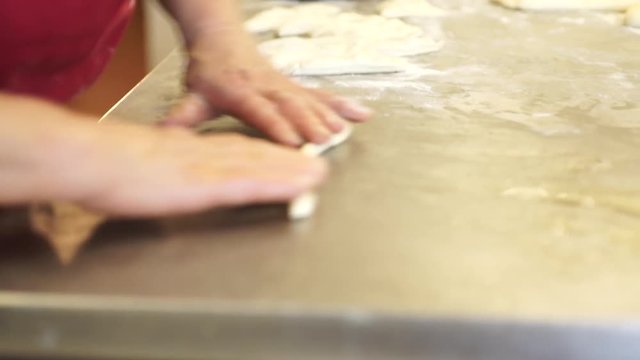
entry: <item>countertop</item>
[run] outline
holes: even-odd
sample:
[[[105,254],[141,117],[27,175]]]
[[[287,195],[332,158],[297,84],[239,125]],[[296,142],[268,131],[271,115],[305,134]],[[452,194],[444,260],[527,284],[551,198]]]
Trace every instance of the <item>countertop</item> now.
[[[620,16],[610,13],[527,13],[508,10],[479,1],[445,2],[452,13],[443,19],[419,22],[426,30],[446,39],[442,51],[413,59],[421,70],[400,74],[299,79],[309,86],[322,87],[363,101],[377,111],[372,122],[358,126],[351,141],[328,154],[332,167],[331,178],[321,189],[318,213],[307,221],[289,222],[283,205],[220,210],[184,217],[142,221],[118,221],[105,225],[71,267],[60,267],[41,240],[28,236],[15,218],[0,235],[0,318],[45,309],[96,309],[122,315],[122,309],[153,309],[163,316],[191,309],[206,313],[256,313],[276,317],[283,312],[307,321],[309,317],[351,322],[355,317],[390,317],[404,326],[416,322],[451,321],[464,327],[507,323],[527,327],[598,329],[631,347],[619,347],[620,354],[640,354],[640,334],[640,240],[640,34],[617,24]],[[143,123],[155,123],[180,95],[184,56],[176,51],[125,97],[103,121],[121,118]],[[230,118],[204,124],[201,132],[238,131],[254,134]],[[22,348],[0,336],[0,348],[20,353]],[[340,352],[359,358],[362,352]],[[491,353],[492,359],[508,359],[496,353]]]

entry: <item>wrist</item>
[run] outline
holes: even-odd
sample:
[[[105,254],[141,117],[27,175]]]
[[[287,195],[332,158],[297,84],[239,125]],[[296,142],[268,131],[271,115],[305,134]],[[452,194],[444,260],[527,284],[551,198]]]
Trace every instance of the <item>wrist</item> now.
[[[0,116],[4,121],[0,127],[0,170],[3,175],[0,179],[0,203],[21,203],[33,201],[64,200],[74,197],[78,189],[76,175],[73,165],[84,155],[91,140],[86,138],[91,124],[73,118],[79,115],[47,103],[18,96],[3,96],[0,100],[1,106]]]
[[[227,39],[241,39],[245,36],[244,32],[243,25],[235,22],[221,21],[205,20],[198,23],[190,24],[187,29],[184,30],[184,36],[187,47],[201,46],[203,44],[218,44],[216,43],[225,44],[229,42]]]
[[[36,176],[42,179],[46,179],[46,184],[42,186],[43,197],[48,200],[75,201],[81,199],[102,181],[101,177],[93,170],[98,166],[97,161],[99,157],[99,127],[95,118],[74,113],[64,110],[64,118],[60,121],[52,121],[50,125],[44,129],[40,139],[41,145],[35,162]]]
[[[200,27],[190,35],[186,42],[187,49],[191,54],[206,53],[207,55],[218,56],[233,53],[243,53],[255,49],[256,45],[254,39],[239,26],[232,24],[220,24],[216,23],[211,25],[204,25]]]

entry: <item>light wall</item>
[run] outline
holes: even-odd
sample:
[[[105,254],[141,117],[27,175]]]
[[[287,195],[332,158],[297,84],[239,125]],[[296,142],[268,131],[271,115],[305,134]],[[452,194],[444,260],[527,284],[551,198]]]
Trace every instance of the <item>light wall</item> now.
[[[173,21],[155,0],[143,0],[145,16],[146,42],[147,60],[148,68],[151,69],[156,66],[159,62],[167,56],[169,52],[177,47],[181,44],[177,30],[177,27]]]

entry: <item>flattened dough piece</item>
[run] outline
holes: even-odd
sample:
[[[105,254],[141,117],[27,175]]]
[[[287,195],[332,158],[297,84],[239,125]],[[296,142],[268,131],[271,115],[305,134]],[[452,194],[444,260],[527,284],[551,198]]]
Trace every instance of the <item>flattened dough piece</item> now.
[[[287,19],[278,29],[278,36],[282,37],[287,36],[296,36],[308,34],[316,28],[324,24],[332,22],[332,19],[341,11],[339,7],[333,5],[317,3],[319,4],[308,4],[298,7],[293,16]]]
[[[390,39],[375,41],[373,45],[380,53],[392,56],[401,56],[401,57],[425,54],[440,50],[443,46],[443,42],[435,40],[426,36],[420,36],[416,37],[409,37],[405,39]]]
[[[509,8],[528,10],[604,10],[621,11],[626,9],[632,5],[638,2],[638,0],[491,0],[494,2]]]
[[[299,35],[301,30],[296,30],[299,28],[306,28],[310,26],[314,26],[313,23],[317,21],[323,21],[329,16],[341,12],[341,8],[335,5],[320,3],[313,3],[309,4],[304,4],[292,7],[276,7],[260,12],[245,22],[245,29],[250,32],[255,33],[261,33],[271,31],[278,31],[281,36]],[[283,32],[288,35],[282,35]]]
[[[332,22],[324,24],[316,28],[311,32],[311,36],[315,37],[336,35],[337,36],[345,36],[361,38],[378,39],[391,39],[406,38],[423,35],[422,29],[416,26],[408,24],[398,19],[391,19],[380,16],[372,15],[367,16],[354,13],[342,13],[335,17]]]
[[[625,17],[625,21],[626,25],[633,27],[637,27],[640,28],[640,3],[630,7],[627,11]]]
[[[282,24],[278,29],[278,37],[298,36],[308,34],[316,28],[320,26],[330,19],[330,15],[317,15],[312,17],[306,18],[300,17],[296,17],[289,19]]]
[[[386,0],[379,4],[377,8],[380,15],[391,18],[404,17],[442,17],[446,15],[446,11],[433,5],[425,0]]]
[[[321,14],[319,15],[336,14],[342,11],[342,8],[334,4],[321,3],[314,3],[303,4],[293,7],[299,14]]]
[[[367,47],[365,43],[360,44],[347,37],[331,36],[333,37],[308,38],[292,37],[269,40],[259,45],[260,51],[271,60],[275,67],[281,71],[290,75],[304,75],[308,76],[352,74],[387,73],[400,72],[412,68],[411,62],[399,57],[384,55],[372,48]]]
[[[245,22],[245,29],[252,33],[259,33],[273,31],[277,29],[291,17],[295,12],[290,8],[276,7],[264,11],[257,14]]]

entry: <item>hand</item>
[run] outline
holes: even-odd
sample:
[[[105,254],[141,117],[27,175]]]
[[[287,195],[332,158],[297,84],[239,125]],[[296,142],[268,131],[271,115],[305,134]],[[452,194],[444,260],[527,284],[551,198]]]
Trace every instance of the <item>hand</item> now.
[[[67,201],[111,215],[134,216],[153,216],[197,211],[212,207],[270,202],[285,202],[317,186],[326,176],[326,164],[321,160],[307,157],[293,150],[237,135],[199,136],[185,129],[175,128],[154,128],[115,122],[95,124],[96,119],[74,113],[46,103],[13,96],[0,95],[0,133],[0,204],[16,204],[37,201]]]
[[[306,157],[294,151],[257,140],[238,135],[197,136],[184,129],[150,129],[133,126],[110,126],[109,130],[100,129],[100,140],[95,142],[99,147],[96,159],[91,159],[84,171],[93,171],[101,175],[102,180],[78,201],[81,205],[91,209],[122,215],[161,215],[197,211],[213,207],[256,203],[285,202],[318,185],[326,176],[326,164],[322,161]]]
[[[189,92],[183,100],[167,117],[165,124],[189,126],[222,114],[230,114],[257,128],[276,141],[289,146],[297,146],[308,141],[318,143],[322,143],[328,140],[332,133],[339,132],[344,126],[345,119],[358,122],[367,120],[371,114],[370,110],[355,102],[318,90],[305,88],[276,71],[257,51],[253,42],[247,35],[234,32],[226,34],[217,30],[208,36],[203,36],[204,40],[193,46],[186,80]]]

